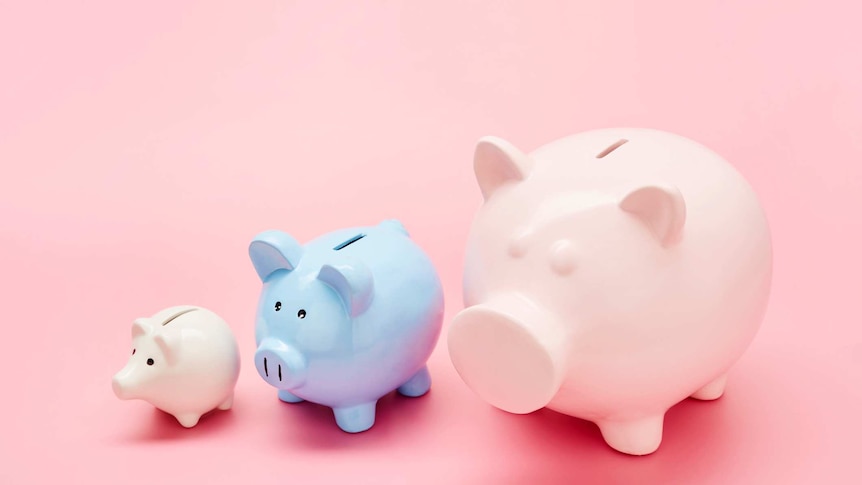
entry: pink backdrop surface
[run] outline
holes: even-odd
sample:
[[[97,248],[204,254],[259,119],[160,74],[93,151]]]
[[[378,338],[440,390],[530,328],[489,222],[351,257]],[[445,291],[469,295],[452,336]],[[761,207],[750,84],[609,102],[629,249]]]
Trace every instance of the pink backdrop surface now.
[[[848,1],[690,1],[377,2],[3,2],[0,13],[0,289],[4,330],[0,343],[0,483],[660,483],[858,483],[862,402],[862,72],[860,8]],[[772,301],[760,334],[731,374],[726,396],[714,403],[687,401],[669,411],[661,450],[645,458],[623,456],[604,445],[595,425],[545,410],[525,416],[508,415],[481,402],[456,376],[442,339],[430,361],[434,387],[424,398],[385,397],[372,431],[351,436],[336,429],[330,410],[310,404],[284,405],[253,370],[253,316],[259,285],[245,251],[252,235],[266,228],[282,228],[303,241],[335,228],[399,217],[439,267],[447,299],[446,327],[461,306],[460,279],[464,240],[481,198],[471,169],[473,144],[481,135],[497,134],[528,150],[567,134],[608,126],[643,126],[672,131],[700,141],[725,156],[753,183],[768,213],[774,234],[775,268]],[[234,410],[209,416],[188,431],[144,402],[119,402],[111,392],[110,377],[127,361],[131,320],[173,304],[208,306],[228,320],[240,341],[243,363]]]

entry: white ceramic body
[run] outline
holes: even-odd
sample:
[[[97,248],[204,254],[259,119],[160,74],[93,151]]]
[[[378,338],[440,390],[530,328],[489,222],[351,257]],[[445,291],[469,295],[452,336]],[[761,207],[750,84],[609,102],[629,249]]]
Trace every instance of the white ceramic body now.
[[[772,273],[771,239],[766,218],[753,189],[732,166],[704,146],[670,133],[643,129],[609,129],[586,132],[550,143],[527,155],[501,139],[487,137],[479,142],[474,162],[477,178],[486,200],[475,218],[467,245],[464,276],[465,308],[451,324],[448,343],[453,363],[466,384],[490,404],[514,413],[528,413],[544,407],[597,423],[610,447],[629,454],[652,453],[661,442],[663,417],[668,408],[686,398],[716,399],[723,393],[726,373],[755,337],[767,305]]]
[[[141,399],[174,416],[185,427],[195,426],[202,415],[217,408],[225,410],[232,406],[234,388],[238,378],[240,367],[240,358],[237,344],[229,325],[212,311],[197,306],[177,306],[162,310],[151,317],[136,319],[132,329],[132,353],[126,366],[113,377],[113,390],[120,399]]]

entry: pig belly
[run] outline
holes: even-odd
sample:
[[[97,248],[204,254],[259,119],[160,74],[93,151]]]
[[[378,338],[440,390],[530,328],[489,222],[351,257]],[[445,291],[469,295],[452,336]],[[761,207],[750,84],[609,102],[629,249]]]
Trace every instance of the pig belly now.
[[[593,331],[589,340],[572,343],[565,377],[560,389],[547,407],[556,411],[589,420],[618,419],[661,413],[726,373],[745,351],[757,332],[766,309],[771,283],[771,255],[762,255],[743,263],[759,265],[755,268],[738,265],[739,274],[752,273],[752,277],[742,280],[727,281],[725,285],[705,284],[696,272],[692,272],[684,292],[670,293],[666,302],[654,308],[673,310],[679,301],[702,298],[695,306],[701,313],[684,312],[670,319],[667,313],[633,315],[634,322],[654,324],[653,331],[639,334],[651,336],[649,342],[621,339],[619,329],[637,327],[633,322],[624,322],[607,332]],[[732,265],[726,271],[733,273]],[[768,245],[761,250],[770,251]]]

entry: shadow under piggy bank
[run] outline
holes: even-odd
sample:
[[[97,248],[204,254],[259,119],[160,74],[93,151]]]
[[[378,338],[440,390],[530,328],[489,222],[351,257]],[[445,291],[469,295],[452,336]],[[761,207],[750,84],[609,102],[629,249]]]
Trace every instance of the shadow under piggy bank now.
[[[286,403],[276,400],[274,404],[280,408],[277,415],[282,425],[272,430],[271,438],[283,447],[305,449],[336,449],[358,447],[364,448],[373,447],[396,447],[404,445],[398,438],[415,440],[415,434],[411,430],[417,423],[432,419],[433,389],[421,397],[406,397],[392,391],[377,401],[375,424],[368,430],[358,433],[348,433],[341,430],[336,424],[332,409],[326,406],[305,401],[298,403]]]
[[[235,413],[231,410],[213,410],[203,415],[198,424],[190,428],[183,427],[174,416],[154,407],[149,416],[142,412],[142,418],[136,422],[120,440],[130,442],[144,442],[192,439],[217,435],[224,432],[231,426],[235,419]]]

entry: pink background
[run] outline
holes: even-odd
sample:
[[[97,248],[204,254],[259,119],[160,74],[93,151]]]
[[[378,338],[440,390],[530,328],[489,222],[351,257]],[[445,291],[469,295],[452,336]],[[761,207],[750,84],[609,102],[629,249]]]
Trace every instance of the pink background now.
[[[0,483],[207,483],[409,482],[494,483],[858,483],[862,400],[862,216],[862,33],[859,7],[848,1],[753,1],[377,2],[4,2],[0,8],[0,289],[4,331],[0,341]],[[726,396],[715,403],[685,402],[669,411],[661,450],[646,458],[630,458],[605,447],[594,425],[544,410],[525,417],[506,414],[484,404],[458,379],[441,341],[430,363],[434,384],[430,395],[414,400],[391,395],[380,402],[377,426],[360,436],[339,432],[329,410],[309,404],[283,405],[253,370],[253,311],[260,286],[245,253],[253,234],[270,227],[285,229],[302,241],[335,228],[399,217],[438,265],[448,296],[446,325],[460,308],[461,249],[473,214],[481,199],[470,168],[473,144],[483,134],[503,136],[527,151],[575,131],[620,125],[655,127],[693,138],[720,152],[747,176],[761,195],[775,234],[775,276],[772,302],[761,333],[732,373]],[[240,341],[244,364],[234,411],[212,415],[189,431],[143,402],[121,402],[112,395],[109,379],[127,360],[131,320],[183,302],[208,306],[229,320]]]

